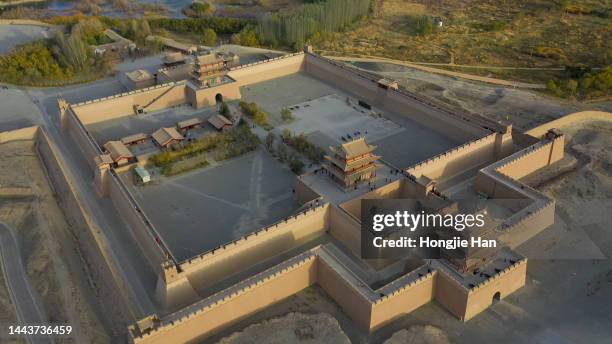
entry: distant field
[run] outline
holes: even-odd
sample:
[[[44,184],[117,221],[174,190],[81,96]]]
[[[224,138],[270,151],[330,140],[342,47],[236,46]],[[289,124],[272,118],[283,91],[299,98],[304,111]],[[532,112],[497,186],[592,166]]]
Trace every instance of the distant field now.
[[[377,0],[373,16],[364,24],[348,32],[329,35],[316,44],[316,48],[346,54],[363,54],[422,62],[450,63],[454,58],[454,64],[521,67],[551,67],[580,64],[598,67],[609,65],[611,61],[609,42],[606,37],[612,37],[612,28],[608,17],[612,11],[608,1],[586,0],[571,1],[565,10],[560,9],[555,1],[533,0],[453,0],[439,1],[423,0],[413,1],[391,0]],[[550,77],[550,73],[506,72],[506,75],[518,75],[522,80],[540,82]],[[423,30],[417,22],[424,16],[428,18],[440,18],[442,26],[433,25]]]

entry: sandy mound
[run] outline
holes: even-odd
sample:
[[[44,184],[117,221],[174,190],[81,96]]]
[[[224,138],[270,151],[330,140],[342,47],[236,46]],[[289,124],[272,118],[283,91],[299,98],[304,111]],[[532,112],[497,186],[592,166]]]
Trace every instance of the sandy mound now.
[[[299,313],[290,313],[285,316],[266,320],[258,324],[252,325],[246,328],[241,332],[237,332],[219,341],[220,344],[265,343],[313,343],[328,343],[332,344],[341,343],[350,343],[348,338],[341,329],[336,319],[327,313],[323,313],[311,315]]]
[[[384,342],[384,344],[449,344],[451,343],[445,332],[439,328],[429,325],[414,325],[407,329],[400,330],[392,335],[389,339]]]

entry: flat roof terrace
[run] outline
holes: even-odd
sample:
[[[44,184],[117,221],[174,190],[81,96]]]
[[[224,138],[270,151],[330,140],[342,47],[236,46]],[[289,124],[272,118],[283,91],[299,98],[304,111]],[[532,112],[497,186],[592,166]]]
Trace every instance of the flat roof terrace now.
[[[244,101],[254,102],[269,114],[269,121],[275,128],[275,132],[279,133],[286,128],[297,134],[304,133],[317,145],[325,149],[330,145],[338,145],[344,142],[341,138],[350,139],[358,132],[358,136],[365,136],[369,143],[377,146],[376,154],[381,155],[383,160],[398,168],[402,169],[464,143],[425,126],[401,114],[394,113],[378,108],[366,109],[358,104],[359,99],[341,89],[328,84],[305,73],[294,74],[240,88]],[[280,113],[283,108],[291,109],[294,120],[287,123],[282,122]]]
[[[298,209],[299,205],[293,198],[295,175],[261,148],[240,157],[219,163],[214,163],[207,167],[164,179],[159,182],[144,186],[134,186],[130,174],[122,174],[122,178],[131,188],[139,203],[177,259],[181,261],[232,241],[291,215]]]

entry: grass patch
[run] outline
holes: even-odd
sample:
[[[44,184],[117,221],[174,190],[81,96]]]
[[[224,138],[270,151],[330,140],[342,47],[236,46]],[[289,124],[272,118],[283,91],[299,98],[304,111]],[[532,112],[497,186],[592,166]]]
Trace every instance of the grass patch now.
[[[187,144],[169,149],[152,157],[151,161],[156,167],[160,168],[161,173],[166,176],[174,175],[202,167],[207,166],[208,162],[203,156],[205,153],[214,151],[213,156],[216,161],[220,161],[239,156],[254,150],[259,146],[260,142],[259,138],[245,125],[242,125],[231,132],[212,134],[191,142]]]
[[[160,171],[164,176],[168,177],[176,175],[196,169],[205,167],[209,165],[209,161],[205,160],[204,161],[200,161],[194,164],[181,164],[180,166],[176,165],[171,165],[163,167]]]

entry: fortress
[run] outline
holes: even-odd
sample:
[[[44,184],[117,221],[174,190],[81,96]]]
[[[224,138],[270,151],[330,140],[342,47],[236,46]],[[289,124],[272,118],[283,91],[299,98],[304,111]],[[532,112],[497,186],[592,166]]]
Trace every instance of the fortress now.
[[[507,296],[525,284],[528,260],[512,250],[554,222],[555,201],[523,183],[521,179],[562,159],[564,155],[564,135],[553,128],[529,133],[516,132],[510,125],[493,122],[477,115],[461,113],[434,104],[402,89],[393,81],[376,77],[314,54],[307,46],[304,51],[254,63],[227,68],[223,75],[213,74],[217,82],[196,84],[189,78],[72,105],[59,98],[61,126],[80,148],[93,173],[95,186],[100,196],[110,198],[120,216],[126,221],[146,258],[160,272],[156,291],[161,312],[146,317],[129,328],[129,342],[134,343],[172,343],[197,342],[263,309],[316,283],[326,292],[361,329],[368,332],[374,331],[434,299],[461,321],[469,320],[498,300]],[[310,171],[296,178],[293,194],[300,207],[290,216],[186,259],[179,258],[121,175],[135,165],[146,165],[146,158],[136,158],[132,164],[116,165],[94,136],[91,128],[102,122],[135,118],[181,106],[196,110],[209,108],[221,101],[241,100],[252,85],[296,74],[304,74],[343,92],[359,101],[358,111],[372,110],[368,121],[380,120],[373,109],[394,114],[435,135],[443,135],[459,145],[406,166],[397,166],[379,152],[372,158],[369,145],[353,155],[368,155],[368,164],[380,158],[384,165],[381,170],[393,170],[392,176],[372,187],[348,193],[337,189],[342,197],[330,197],[315,172]],[[478,236],[503,243],[503,248],[470,250],[461,257],[442,251],[442,259],[401,262],[379,259],[361,259],[361,203],[362,199],[399,199],[412,200],[437,211],[453,212],[460,208],[495,211],[489,226],[477,232],[465,232],[465,236]],[[344,186],[353,186],[353,179],[345,177],[345,168],[338,174]],[[335,165],[348,165],[345,160],[332,159]],[[407,146],[402,154],[410,154],[416,148]],[[360,179],[370,179],[375,173],[369,173]]]

